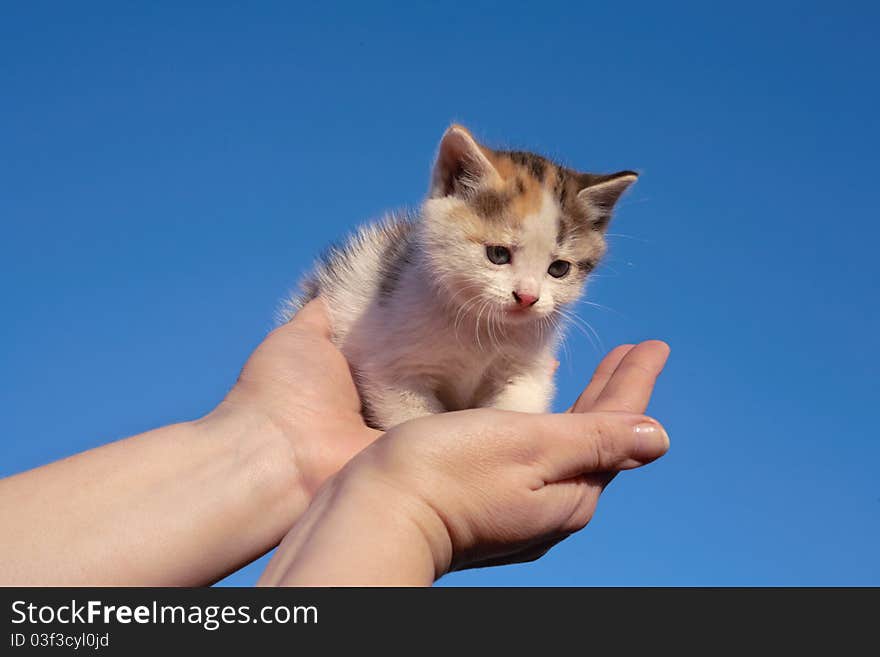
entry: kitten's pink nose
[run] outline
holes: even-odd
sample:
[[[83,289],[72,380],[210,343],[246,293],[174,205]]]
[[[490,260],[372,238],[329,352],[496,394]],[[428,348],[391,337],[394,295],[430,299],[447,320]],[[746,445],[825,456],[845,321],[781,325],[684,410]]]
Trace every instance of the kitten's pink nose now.
[[[523,308],[527,308],[533,305],[538,301],[539,297],[527,293],[514,291],[513,296],[519,306]]]

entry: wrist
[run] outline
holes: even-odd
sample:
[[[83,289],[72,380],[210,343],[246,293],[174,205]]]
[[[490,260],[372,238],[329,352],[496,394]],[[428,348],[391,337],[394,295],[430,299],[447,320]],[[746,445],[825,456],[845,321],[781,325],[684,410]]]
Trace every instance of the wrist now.
[[[428,586],[450,570],[452,559],[452,543],[448,529],[440,513],[418,493],[418,486],[414,485],[373,461],[371,452],[367,452],[361,460],[368,463],[355,462],[354,467],[344,469],[339,476],[350,498],[356,501],[362,515],[369,515],[379,531],[388,534],[383,538],[386,545],[396,539],[408,548],[414,560],[417,556],[423,566],[421,571],[428,574],[423,584]]]
[[[404,495],[370,468],[356,462],[341,471],[321,488],[307,511],[285,538],[260,581],[260,585],[307,586],[428,586],[448,569],[449,557],[437,535],[445,532],[438,517],[429,512],[413,497]]]
[[[224,402],[208,415],[188,423],[189,430],[215,443],[222,452],[223,467],[229,467],[229,485],[235,489],[243,507],[249,509],[257,526],[249,530],[261,544],[257,556],[277,545],[286,532],[308,506],[311,496],[303,482],[293,443],[270,419],[241,407],[229,406]]]
[[[453,555],[452,542],[448,526],[441,512],[420,493],[421,484],[426,482],[408,481],[407,473],[413,471],[409,464],[394,465],[374,462],[352,471],[351,477],[353,484],[365,489],[369,487],[372,494],[370,506],[386,516],[393,515],[396,522],[407,526],[413,538],[413,544],[423,545],[432,565],[432,582],[451,570]],[[402,465],[405,469],[400,477],[395,470]],[[371,458],[372,454],[367,453],[364,457]]]

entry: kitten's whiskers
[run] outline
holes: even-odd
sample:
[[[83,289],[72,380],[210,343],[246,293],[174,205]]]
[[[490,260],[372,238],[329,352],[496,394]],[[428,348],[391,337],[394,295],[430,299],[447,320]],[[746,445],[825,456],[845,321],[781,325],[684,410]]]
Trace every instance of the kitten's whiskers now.
[[[571,311],[559,307],[558,311],[562,317],[567,320],[587,337],[593,347],[597,352],[601,353],[605,350],[601,339],[591,324]]]

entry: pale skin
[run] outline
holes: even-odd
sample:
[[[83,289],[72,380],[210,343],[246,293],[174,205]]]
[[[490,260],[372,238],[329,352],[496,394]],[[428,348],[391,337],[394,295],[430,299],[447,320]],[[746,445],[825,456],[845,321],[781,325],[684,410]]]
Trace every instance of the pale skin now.
[[[0,480],[0,583],[7,585],[107,585],[198,586],[212,583],[283,542],[260,582],[264,584],[429,584],[449,569],[534,557],[587,521],[603,488],[617,470],[635,467],[662,455],[668,442],[657,422],[642,416],[669,349],[658,341],[618,347],[607,356],[569,414],[531,415],[484,409],[412,420],[384,434],[365,426],[347,362],[331,342],[323,302],[314,301],[265,339],[248,360],[237,383],[219,406],[203,418],[150,431]],[[656,429],[638,434],[631,427],[646,423]]]

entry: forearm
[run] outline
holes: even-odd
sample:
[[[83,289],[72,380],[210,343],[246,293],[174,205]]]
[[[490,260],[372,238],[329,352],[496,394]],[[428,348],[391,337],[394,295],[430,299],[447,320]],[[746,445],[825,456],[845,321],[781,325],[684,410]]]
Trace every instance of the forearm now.
[[[202,585],[216,580],[272,548],[308,504],[308,496],[299,489],[291,449],[256,418],[214,416],[199,421],[165,427],[110,444],[0,481],[0,524],[4,535],[0,545],[0,583],[8,585]]]
[[[438,519],[428,517],[408,505],[407,500],[394,492],[385,490],[379,482],[351,481],[344,472],[323,486],[301,519],[287,535],[258,583],[262,586],[429,586],[448,566],[452,548],[438,550],[433,536],[446,535]]]

